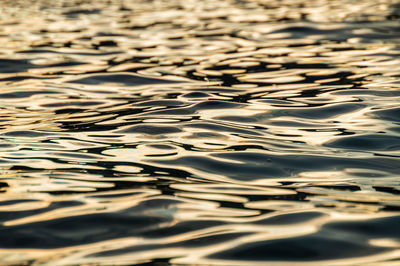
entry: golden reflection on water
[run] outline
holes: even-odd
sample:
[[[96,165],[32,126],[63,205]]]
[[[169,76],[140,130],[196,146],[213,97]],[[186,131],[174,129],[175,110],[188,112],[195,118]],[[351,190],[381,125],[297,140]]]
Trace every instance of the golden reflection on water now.
[[[312,1],[296,0],[274,1],[253,0],[157,1],[50,1],[3,1],[0,7],[0,234],[0,265],[133,265],[267,265],[397,265],[399,260],[399,157],[400,153],[399,104],[399,4],[395,0],[371,1]]]

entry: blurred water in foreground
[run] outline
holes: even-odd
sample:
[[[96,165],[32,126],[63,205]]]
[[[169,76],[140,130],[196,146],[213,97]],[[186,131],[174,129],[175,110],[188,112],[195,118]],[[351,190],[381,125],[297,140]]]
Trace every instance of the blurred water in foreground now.
[[[299,1],[258,0],[72,1],[4,1],[0,4],[0,220],[0,262],[9,265],[179,265],[400,265],[400,1],[337,0]]]

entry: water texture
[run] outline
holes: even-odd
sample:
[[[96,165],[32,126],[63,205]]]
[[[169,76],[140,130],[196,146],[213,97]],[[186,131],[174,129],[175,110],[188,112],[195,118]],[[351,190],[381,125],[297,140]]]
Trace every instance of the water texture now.
[[[2,265],[348,265],[400,265],[400,5],[398,1],[339,0],[333,1],[269,0],[75,1],[10,1],[2,0],[0,7],[0,258]]]

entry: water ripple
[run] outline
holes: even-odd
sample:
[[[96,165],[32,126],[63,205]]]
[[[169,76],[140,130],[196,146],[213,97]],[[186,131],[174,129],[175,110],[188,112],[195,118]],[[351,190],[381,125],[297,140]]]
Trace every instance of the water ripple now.
[[[400,258],[399,212],[400,208],[400,134],[399,5],[396,1],[273,1],[255,0],[233,1],[224,0],[188,1],[51,1],[4,1],[0,7],[0,239],[0,264],[9,265],[191,265],[345,265],[352,264],[397,265]]]

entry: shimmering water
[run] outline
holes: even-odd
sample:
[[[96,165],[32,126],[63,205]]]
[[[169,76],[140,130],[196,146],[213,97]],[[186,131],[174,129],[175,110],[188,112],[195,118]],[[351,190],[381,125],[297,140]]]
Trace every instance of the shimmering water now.
[[[0,262],[7,265],[134,265],[400,265],[400,3],[396,1],[341,0],[331,1],[278,0],[118,1],[3,1],[0,6],[0,228]]]

